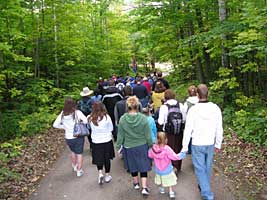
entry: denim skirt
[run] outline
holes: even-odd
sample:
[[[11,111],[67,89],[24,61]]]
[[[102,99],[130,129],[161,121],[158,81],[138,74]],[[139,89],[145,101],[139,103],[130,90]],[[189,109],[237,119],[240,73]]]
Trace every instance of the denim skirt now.
[[[129,148],[124,148],[123,151],[124,165],[127,170],[131,173],[136,172],[146,172],[151,170],[151,164],[152,164],[151,160],[148,156],[148,150],[149,148],[147,144],[146,144],[135,147]]]
[[[72,152],[76,154],[81,154],[83,153],[84,145],[84,137],[77,137],[79,138],[70,139],[66,139],[66,142]]]

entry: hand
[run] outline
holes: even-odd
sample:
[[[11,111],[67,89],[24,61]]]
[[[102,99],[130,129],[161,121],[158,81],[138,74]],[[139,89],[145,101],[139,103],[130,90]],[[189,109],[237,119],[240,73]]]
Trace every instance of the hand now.
[[[180,152],[178,155],[181,160],[185,158],[186,156],[186,152]]]
[[[220,153],[220,149],[219,149],[215,147],[214,148],[215,153]]]

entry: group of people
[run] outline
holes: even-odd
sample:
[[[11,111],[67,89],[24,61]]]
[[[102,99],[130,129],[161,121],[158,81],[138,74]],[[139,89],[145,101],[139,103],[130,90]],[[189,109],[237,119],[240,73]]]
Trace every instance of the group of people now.
[[[69,97],[65,99],[64,107],[62,111],[58,116],[53,125],[56,128],[60,128],[65,129],[65,136],[66,142],[71,151],[71,159],[73,171],[79,176],[83,175],[82,163],[83,159],[82,155],[85,138],[81,136],[77,138],[73,137],[73,129],[75,121],[79,120],[90,126],[91,133],[89,137],[90,147],[92,151],[92,163],[97,166],[98,174],[98,184],[108,183],[113,179],[110,174],[111,166],[111,161],[115,156],[113,141],[116,142],[115,147],[120,155],[122,154],[125,168],[131,175],[133,179],[133,188],[137,190],[141,189],[141,194],[148,195],[150,191],[147,184],[147,177],[148,173],[152,168],[152,159],[153,161],[153,170],[155,173],[155,184],[159,186],[159,193],[165,193],[164,187],[168,187],[170,199],[176,197],[173,188],[177,182],[177,174],[181,169],[182,160],[188,153],[192,154],[192,159],[201,194],[204,199],[213,200],[214,196],[210,188],[210,180],[214,150],[219,151],[223,138],[222,117],[220,108],[215,104],[208,101],[208,87],[202,83],[197,87],[191,85],[188,89],[189,96],[184,103],[179,102],[176,98],[173,90],[169,89],[169,84],[162,76],[161,71],[153,76],[147,75],[144,77],[138,76],[134,79],[128,76],[124,79],[113,76],[107,81],[100,78],[97,85],[97,88],[93,91],[86,86],[81,93],[82,99],[76,103],[73,99]]]

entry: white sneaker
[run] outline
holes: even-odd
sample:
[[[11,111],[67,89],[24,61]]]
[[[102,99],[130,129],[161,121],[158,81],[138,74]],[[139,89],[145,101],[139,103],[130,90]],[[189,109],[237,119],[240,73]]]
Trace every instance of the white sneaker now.
[[[84,172],[81,168],[80,170],[77,170],[76,174],[77,172],[77,177],[81,177],[84,173]]]
[[[159,187],[159,190],[160,194],[165,194],[165,190],[164,187]]]
[[[104,183],[104,175],[102,174],[100,174],[98,178],[98,184],[101,185]]]
[[[149,189],[147,188],[143,188],[141,192],[142,195],[147,196],[150,194],[149,191]]]
[[[77,165],[74,165],[72,164],[73,171],[76,172],[77,172]]]
[[[171,192],[169,192],[169,197],[172,199],[176,198],[175,197],[175,192],[173,191]]]
[[[135,190],[139,190],[140,188],[140,187],[139,183],[133,183],[134,188]]]
[[[110,175],[106,175],[104,179],[106,183],[108,183],[112,180],[112,176]]]

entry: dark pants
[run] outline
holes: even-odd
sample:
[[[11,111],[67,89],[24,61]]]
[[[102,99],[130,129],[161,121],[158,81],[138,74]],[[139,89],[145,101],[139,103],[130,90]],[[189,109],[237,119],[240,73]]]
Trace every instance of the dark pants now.
[[[168,143],[167,144],[173,149],[175,153],[179,153],[181,151],[182,147],[183,133],[177,134],[179,135],[169,134],[168,133],[166,134],[168,141]],[[179,161],[172,161],[173,166],[177,169],[178,173],[181,170],[182,160],[177,160]]]
[[[111,163],[109,159],[107,160],[105,160],[104,165],[105,169],[105,173],[109,173],[111,168]],[[97,167],[98,170],[103,170],[103,165],[98,164]]]

